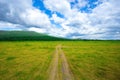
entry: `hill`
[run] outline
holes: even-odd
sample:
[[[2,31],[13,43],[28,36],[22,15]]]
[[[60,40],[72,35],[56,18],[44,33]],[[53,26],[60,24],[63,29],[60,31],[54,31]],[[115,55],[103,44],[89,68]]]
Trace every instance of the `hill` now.
[[[61,40],[68,40],[68,39],[56,37],[47,35],[47,34],[38,33],[33,31],[0,31],[0,41],[54,41],[58,40],[56,41]]]

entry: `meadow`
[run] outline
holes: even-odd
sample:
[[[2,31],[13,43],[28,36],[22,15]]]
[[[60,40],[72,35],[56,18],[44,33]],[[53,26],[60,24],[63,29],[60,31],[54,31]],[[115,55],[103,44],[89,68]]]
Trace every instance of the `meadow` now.
[[[0,80],[46,80],[47,76],[46,77],[47,73],[46,71],[49,66],[50,60],[51,62],[52,55],[54,52],[54,47],[55,45],[48,42],[0,42]]]
[[[67,58],[72,72],[74,76],[75,80],[120,80],[120,42],[118,41],[77,41],[75,42],[70,42],[72,43],[67,42],[64,44],[62,45],[64,45],[63,50]]]
[[[120,41],[12,41],[2,41],[4,42],[0,42],[0,80],[48,80],[49,75],[49,71],[48,69],[51,63],[53,56],[55,52],[55,48],[57,45],[61,45],[61,47],[67,59],[69,66],[70,69],[74,78],[74,80],[120,80]],[[62,80],[61,77],[60,80]]]

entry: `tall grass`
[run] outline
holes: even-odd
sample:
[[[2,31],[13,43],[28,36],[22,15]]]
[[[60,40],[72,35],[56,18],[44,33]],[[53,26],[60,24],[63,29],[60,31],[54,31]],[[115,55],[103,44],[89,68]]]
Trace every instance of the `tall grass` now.
[[[70,42],[72,43],[66,42],[68,43],[63,43],[64,46],[63,49],[70,65],[70,67],[72,71],[75,78],[75,80],[120,80],[120,75],[119,77],[120,73],[120,42],[118,41],[77,41],[75,42]]]
[[[0,42],[0,80],[47,80],[49,75],[47,71],[53,56],[55,52],[55,46],[59,44],[61,44],[64,52],[68,61],[72,73],[73,73],[75,80],[120,80],[120,41],[27,41],[21,42],[15,41],[17,42]],[[61,71],[59,71],[59,74],[61,74]]]
[[[46,80],[47,78],[47,70],[49,66],[49,64],[52,58],[52,56],[54,52],[54,47],[55,45],[49,42],[0,42],[0,80]]]

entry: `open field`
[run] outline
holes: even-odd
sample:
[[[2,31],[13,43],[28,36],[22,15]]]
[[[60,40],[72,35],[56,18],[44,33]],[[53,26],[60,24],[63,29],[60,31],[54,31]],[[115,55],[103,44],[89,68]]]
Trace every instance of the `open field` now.
[[[54,47],[55,45],[48,42],[0,42],[0,80],[46,80],[47,76],[46,77],[47,73],[46,70],[48,69],[50,61],[51,61],[52,55],[54,52]],[[48,45],[49,44],[51,45]]]
[[[91,41],[83,42],[77,41],[79,42],[70,42],[72,43],[67,42],[62,45],[64,45],[63,50],[68,60],[71,70],[74,75],[75,80],[120,80],[120,42],[118,41]]]
[[[0,42],[0,80],[120,80],[120,41],[28,41],[20,42],[14,41],[16,42]]]

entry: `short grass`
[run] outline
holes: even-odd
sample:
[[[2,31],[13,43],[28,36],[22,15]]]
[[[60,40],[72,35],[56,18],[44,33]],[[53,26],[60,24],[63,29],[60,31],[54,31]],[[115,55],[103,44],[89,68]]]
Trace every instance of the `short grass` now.
[[[69,64],[71,71],[72,72],[75,79],[76,80],[120,80],[120,41],[29,41],[19,42],[15,41],[17,42],[0,42],[0,80],[47,80],[48,78],[48,71],[47,71],[55,51],[55,46],[59,44],[62,44],[62,48],[65,54]]]

